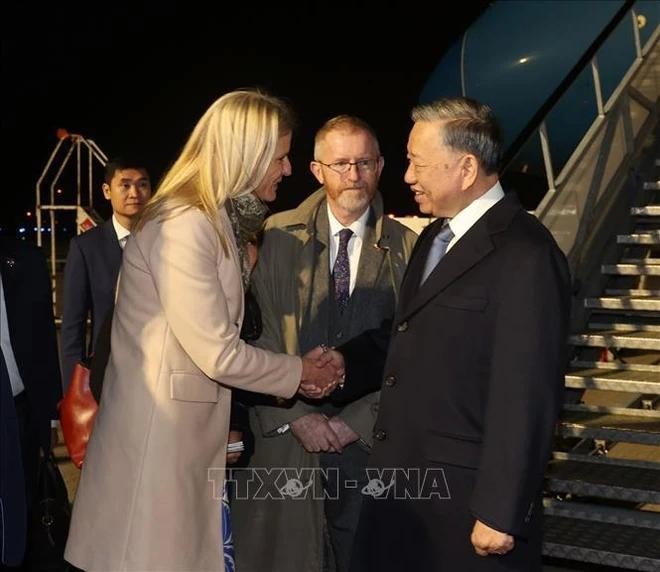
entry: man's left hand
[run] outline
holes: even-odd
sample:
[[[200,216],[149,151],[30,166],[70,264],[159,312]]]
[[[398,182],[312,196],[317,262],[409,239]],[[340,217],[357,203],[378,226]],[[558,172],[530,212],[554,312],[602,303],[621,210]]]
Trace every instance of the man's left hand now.
[[[474,547],[475,551],[479,556],[498,555],[504,555],[513,549],[515,544],[513,536],[496,530],[490,527],[478,520],[476,520],[471,536],[471,541]]]

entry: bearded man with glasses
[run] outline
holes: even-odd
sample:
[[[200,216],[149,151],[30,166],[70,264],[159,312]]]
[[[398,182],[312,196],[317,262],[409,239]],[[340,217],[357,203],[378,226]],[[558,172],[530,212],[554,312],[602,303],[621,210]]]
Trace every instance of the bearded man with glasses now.
[[[322,186],[295,209],[272,216],[267,223],[259,259],[251,283],[263,315],[263,333],[257,344],[266,349],[299,355],[319,345],[335,346],[392,317],[398,296],[398,289],[417,235],[383,213],[383,202],[377,186],[384,164],[374,130],[360,118],[342,115],[327,121],[316,134],[311,171]],[[238,569],[242,572],[347,570],[364,487],[367,483],[366,467],[380,392],[373,392],[345,406],[336,408],[327,399],[313,402],[302,399],[266,402],[252,408],[251,421],[255,436],[255,452],[248,471],[238,473],[237,497],[233,503],[234,533]],[[294,477],[300,485],[295,496],[286,487]],[[287,468],[289,472],[276,475],[272,469]]]

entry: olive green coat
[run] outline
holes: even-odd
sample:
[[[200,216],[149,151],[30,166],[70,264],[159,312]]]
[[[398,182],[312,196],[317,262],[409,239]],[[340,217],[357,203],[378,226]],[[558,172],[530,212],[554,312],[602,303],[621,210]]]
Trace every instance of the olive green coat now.
[[[383,214],[382,197],[377,193],[371,205],[371,213],[363,243],[355,285],[341,328],[330,328],[329,309],[332,305],[329,260],[329,229],[324,189],[319,189],[295,209],[269,217],[257,265],[252,280],[252,287],[262,312],[263,330],[258,346],[295,355],[303,354],[320,343],[338,345],[365,330],[376,327],[395,312],[399,287],[417,235],[411,230]],[[242,572],[321,571],[323,562],[323,501],[312,499],[312,490],[321,491],[318,480],[304,498],[234,501],[232,511],[238,570]],[[301,399],[280,400],[255,406],[251,414],[252,429],[255,434],[255,453],[250,462],[252,468],[318,468],[318,455],[307,453],[289,432],[279,434],[277,429],[310,412],[321,411],[329,415],[339,415],[369,445],[377,411],[379,392],[368,395],[340,410]],[[242,472],[237,478],[247,479],[249,474]]]

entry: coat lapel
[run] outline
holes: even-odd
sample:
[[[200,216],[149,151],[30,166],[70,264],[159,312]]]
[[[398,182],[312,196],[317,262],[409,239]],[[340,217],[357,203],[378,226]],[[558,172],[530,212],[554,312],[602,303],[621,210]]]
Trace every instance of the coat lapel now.
[[[117,269],[116,274],[118,274],[118,271],[121,265],[122,254],[122,250],[113,225],[112,218],[104,223],[103,230],[103,238],[104,236],[102,247],[105,257],[110,263],[109,267],[112,268]],[[116,283],[117,276],[114,276]]]
[[[2,278],[4,298],[7,315],[7,321],[11,338],[11,332],[15,330],[14,326],[15,320],[20,318],[14,315],[17,304],[13,303],[16,299],[18,280],[19,273],[22,271],[21,264],[22,261],[16,257],[16,253],[8,251],[4,251],[0,257],[0,274]]]
[[[313,213],[307,225],[307,239],[302,248],[301,255],[297,258],[295,271],[298,278],[298,332],[302,330],[310,315],[315,316],[319,315],[318,308],[320,304],[327,303],[329,292],[329,279],[330,281],[328,238],[329,234],[329,223],[324,199]]]
[[[400,302],[397,313],[397,319],[415,297],[419,289],[419,285],[425,263],[434,238],[439,230],[442,223],[442,219],[438,219],[426,227],[418,239],[405,272],[401,287]]]
[[[430,228],[419,244],[402,288],[402,307],[396,321],[404,320],[417,311],[481,261],[495,248],[492,236],[508,227],[513,217],[522,210],[516,196],[511,193],[484,214],[450,250],[431,273],[423,285],[419,285],[424,265],[433,239],[437,233],[437,226],[435,232]],[[436,220],[433,225],[441,222]]]
[[[25,257],[13,249],[4,250],[0,256],[0,271],[2,278],[6,312],[6,316],[10,340],[15,359],[20,372],[24,372],[26,364],[23,360],[23,354],[16,349],[20,339],[24,337],[25,332],[30,332],[26,328],[25,318],[20,311],[20,298],[25,298],[26,294],[19,289],[30,287],[26,285],[32,284],[31,280],[26,280],[22,273],[31,271],[25,268]]]
[[[355,286],[352,296],[353,307],[359,311],[361,303],[369,304],[369,293],[376,285],[383,271],[388,249],[389,249],[388,242],[389,237],[382,237],[379,244],[375,226],[376,218],[372,209],[365,231],[358,267]]]

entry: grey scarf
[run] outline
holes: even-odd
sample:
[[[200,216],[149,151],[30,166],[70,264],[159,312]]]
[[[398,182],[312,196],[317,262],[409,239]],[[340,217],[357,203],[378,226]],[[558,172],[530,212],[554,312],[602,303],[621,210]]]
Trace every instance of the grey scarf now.
[[[248,288],[252,269],[250,263],[247,251],[247,244],[256,240],[263,227],[264,220],[270,211],[264,202],[251,192],[247,194],[227,201],[227,211],[238,248],[241,262],[242,278],[244,289]]]

